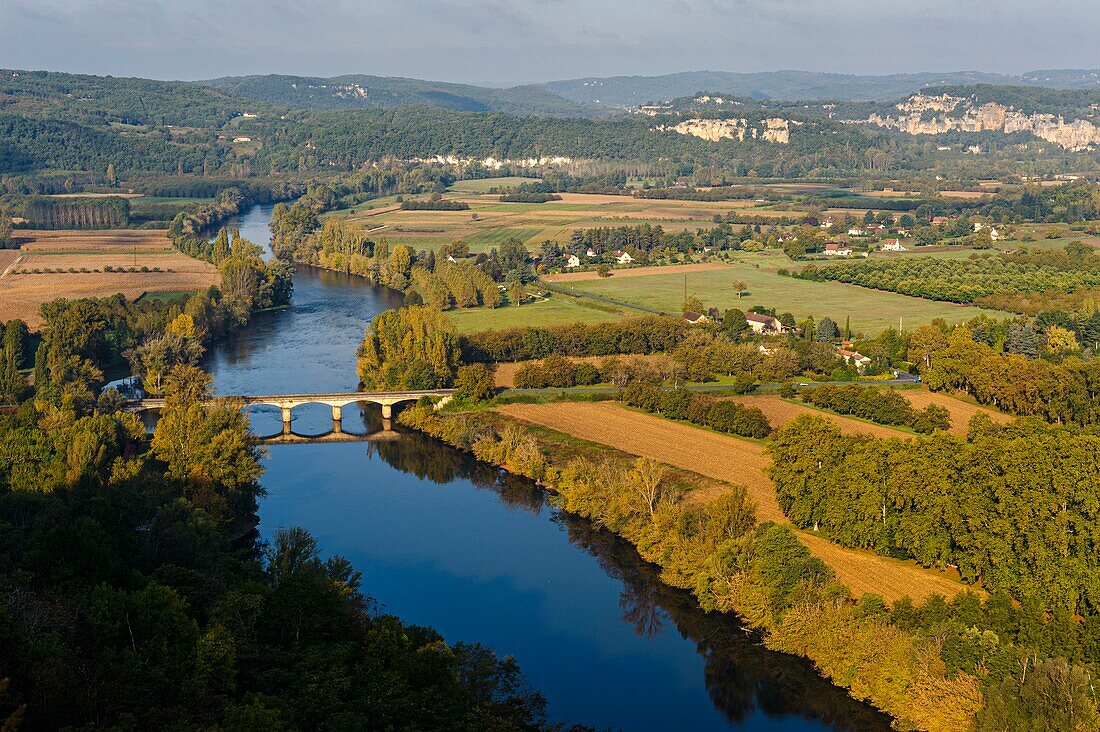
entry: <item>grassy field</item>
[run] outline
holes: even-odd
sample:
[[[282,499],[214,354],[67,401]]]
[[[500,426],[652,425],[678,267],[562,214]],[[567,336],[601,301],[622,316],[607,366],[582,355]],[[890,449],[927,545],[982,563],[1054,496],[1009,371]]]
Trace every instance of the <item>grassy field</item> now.
[[[218,270],[210,264],[191,258],[171,248],[165,232],[154,230],[123,230],[119,231],[19,231],[21,246],[15,262],[8,262],[6,274],[0,275],[0,311],[5,319],[13,317],[23,318],[33,329],[42,323],[38,313],[41,304],[58,298],[106,297],[120,293],[133,300],[145,293],[174,293],[198,291],[219,282]],[[144,267],[151,271],[105,272],[106,267],[127,269]]]
[[[707,307],[747,309],[758,305],[775,309],[779,312],[790,311],[799,321],[810,315],[818,320],[827,315],[841,325],[850,317],[853,331],[873,334],[902,322],[907,329],[940,317],[951,323],[961,322],[983,313],[998,317],[1006,317],[1005,313],[916,298],[833,282],[814,282],[777,275],[777,269],[796,267],[780,251],[756,253],[738,253],[735,262],[725,269],[622,278],[616,277],[583,281],[570,284],[575,290],[615,299],[669,313],[679,313],[686,286],[687,293],[697,295]],[[738,280],[747,283],[748,289],[740,299],[731,283]]]
[[[477,332],[481,330],[506,328],[522,326],[546,326],[577,322],[589,323],[604,322],[621,318],[621,314],[602,311],[577,304],[573,299],[566,296],[555,296],[548,299],[529,303],[518,307],[510,306],[494,309],[482,308],[446,310],[445,315],[461,333]]]
[[[512,417],[611,447],[633,455],[650,457],[663,463],[719,481],[744,484],[757,506],[757,520],[788,523],[775,498],[774,487],[766,473],[770,460],[763,444],[716,433],[626,409],[614,403],[565,403],[548,404],[516,404],[499,407],[498,411]],[[936,592],[951,597],[966,588],[954,573],[924,569],[911,562],[883,557],[869,552],[844,548],[810,532],[798,531],[800,540],[829,566],[856,596],[869,592],[878,593],[891,602],[907,595],[918,601]],[[720,490],[711,490],[696,498],[702,500],[717,498],[722,494]]]

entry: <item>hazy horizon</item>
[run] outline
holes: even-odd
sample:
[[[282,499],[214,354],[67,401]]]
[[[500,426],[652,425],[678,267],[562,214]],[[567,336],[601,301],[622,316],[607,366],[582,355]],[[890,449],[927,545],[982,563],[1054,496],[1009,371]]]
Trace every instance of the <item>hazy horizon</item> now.
[[[1056,0],[1041,6],[1021,0],[932,0],[919,6],[897,0],[683,0],[655,3],[608,0],[597,4],[568,0],[380,0],[365,7],[347,0],[241,0],[237,2],[142,0],[0,0],[0,67],[181,80],[260,74],[319,76],[369,74],[499,86],[589,77],[659,75],[705,70],[747,73],[792,70],[868,75],[976,71],[1014,75],[1038,69],[1094,69],[1100,67],[1100,54],[1092,41],[1100,31],[1100,16],[1091,0]]]

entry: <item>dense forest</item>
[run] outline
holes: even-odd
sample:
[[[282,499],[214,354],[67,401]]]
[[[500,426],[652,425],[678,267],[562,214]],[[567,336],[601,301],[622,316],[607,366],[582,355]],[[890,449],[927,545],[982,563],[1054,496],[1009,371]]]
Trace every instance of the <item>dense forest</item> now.
[[[359,574],[340,556],[322,560],[317,542],[301,528],[281,529],[265,547],[250,533],[262,469],[243,414],[232,404],[210,409],[196,401],[208,394],[209,376],[192,366],[175,365],[165,379],[168,404],[149,443],[138,417],[120,412],[109,391],[96,404],[70,400],[80,380],[69,373],[59,394],[44,391],[13,414],[0,416],[0,509],[2,534],[0,676],[10,680],[0,711],[35,728],[132,725],[140,727],[313,728],[335,722],[359,728],[540,729],[545,724],[544,700],[526,687],[514,662],[477,645],[446,644],[433,629],[406,625],[377,611],[360,586]],[[45,333],[55,364],[81,358],[78,344],[57,323]]]

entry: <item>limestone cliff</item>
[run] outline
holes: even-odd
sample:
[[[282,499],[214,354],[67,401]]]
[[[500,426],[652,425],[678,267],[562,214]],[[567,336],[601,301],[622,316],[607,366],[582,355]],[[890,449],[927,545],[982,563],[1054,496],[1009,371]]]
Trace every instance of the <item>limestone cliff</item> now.
[[[899,115],[886,115],[872,114],[865,122],[878,126],[895,129],[913,135],[935,135],[953,131],[970,132],[994,131],[1007,134],[1024,132],[1074,151],[1088,150],[1100,144],[1100,127],[1089,120],[1080,118],[1067,121],[1061,116],[1043,113],[1029,113],[995,102],[977,103],[974,99],[948,95],[928,95],[918,93],[895,106]]]
[[[671,127],[657,126],[656,130],[670,130],[683,135],[690,135],[714,142],[726,139],[741,141],[747,139],[759,139],[780,144],[789,144],[791,131],[799,122],[778,118],[763,119],[759,124],[750,124],[748,120],[743,118],[713,119],[697,118],[683,121]]]

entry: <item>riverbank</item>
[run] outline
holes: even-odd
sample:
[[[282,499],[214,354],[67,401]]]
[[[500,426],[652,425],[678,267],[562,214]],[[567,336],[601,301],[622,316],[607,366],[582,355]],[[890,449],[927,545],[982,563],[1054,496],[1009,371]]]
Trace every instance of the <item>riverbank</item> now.
[[[768,522],[756,525],[755,507],[743,487],[714,481],[678,468],[665,468],[662,477],[666,494],[640,508],[637,488],[639,464],[620,451],[542,427],[532,426],[493,411],[434,413],[419,406],[403,412],[400,421],[493,464],[535,480],[555,495],[554,503],[566,511],[589,519],[630,541],[644,559],[662,567],[661,579],[672,586],[692,591],[703,609],[735,613],[748,625],[760,632],[768,648],[810,658],[822,675],[858,698],[894,716],[900,729],[953,730],[969,728],[982,704],[981,682],[971,674],[951,673],[939,656],[941,641],[933,634],[896,627],[881,597],[868,595],[852,600],[850,591],[800,544],[791,528]]]

